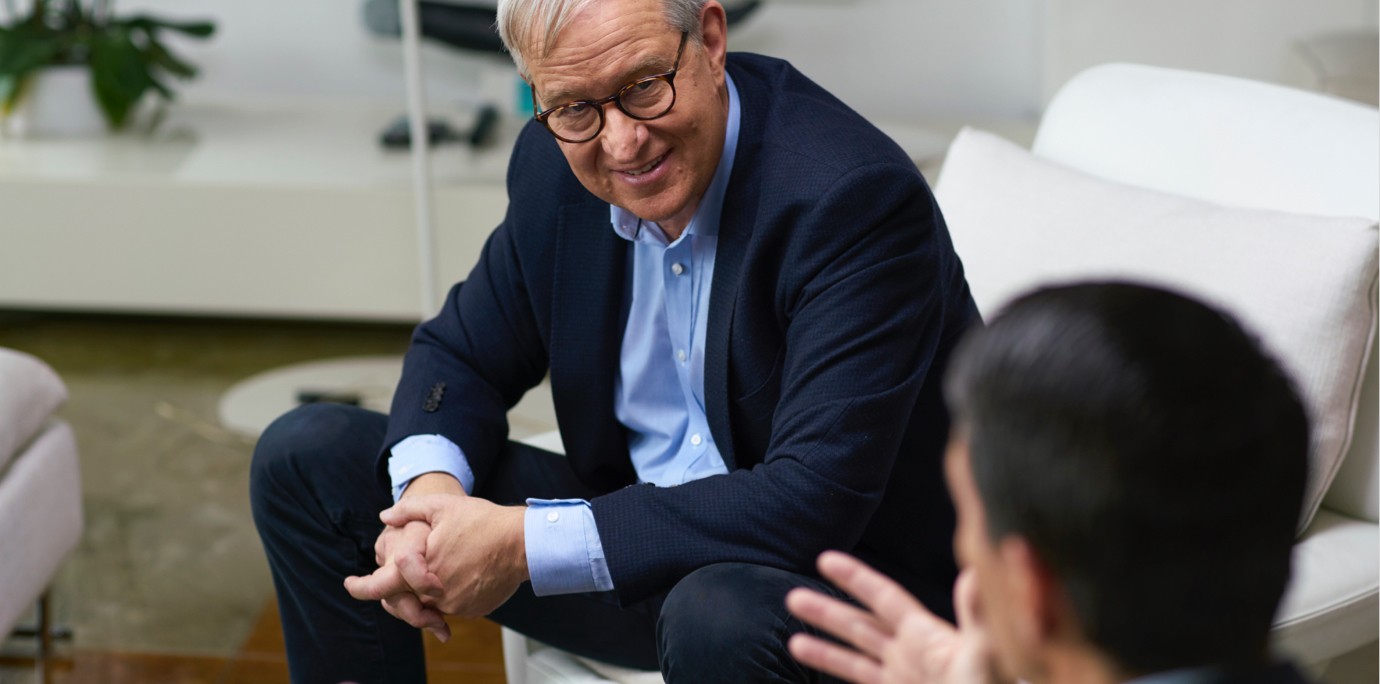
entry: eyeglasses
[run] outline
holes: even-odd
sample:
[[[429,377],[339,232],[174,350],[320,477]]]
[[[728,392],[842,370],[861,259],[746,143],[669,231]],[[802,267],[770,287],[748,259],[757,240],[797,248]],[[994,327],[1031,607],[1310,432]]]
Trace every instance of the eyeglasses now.
[[[605,125],[604,106],[612,101],[625,114],[631,118],[644,121],[659,118],[670,111],[676,100],[674,81],[689,32],[683,32],[672,69],[664,73],[641,78],[625,85],[612,95],[598,100],[576,100],[541,111],[536,110],[536,92],[532,85],[534,115],[556,138],[569,143],[581,143],[594,139]]]

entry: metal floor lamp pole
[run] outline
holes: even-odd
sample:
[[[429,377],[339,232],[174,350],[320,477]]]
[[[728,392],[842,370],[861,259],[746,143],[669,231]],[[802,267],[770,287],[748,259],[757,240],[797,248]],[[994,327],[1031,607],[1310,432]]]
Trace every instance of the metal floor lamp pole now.
[[[220,424],[236,432],[256,436],[276,417],[296,405],[306,393],[340,397],[368,408],[386,411],[400,374],[402,359],[396,356],[372,356],[332,359],[289,366],[264,372],[238,383],[222,396],[218,409]],[[425,94],[421,66],[418,0],[399,0],[401,19],[403,59],[409,124],[415,221],[417,244],[420,318],[424,321],[437,313],[434,216],[431,195],[431,175]]]
[[[417,0],[401,0],[402,40],[412,165],[415,220],[417,233],[422,317],[426,319],[436,314],[434,237],[433,210],[430,196],[431,182],[428,127],[426,120],[424,83],[421,75],[420,34]]]

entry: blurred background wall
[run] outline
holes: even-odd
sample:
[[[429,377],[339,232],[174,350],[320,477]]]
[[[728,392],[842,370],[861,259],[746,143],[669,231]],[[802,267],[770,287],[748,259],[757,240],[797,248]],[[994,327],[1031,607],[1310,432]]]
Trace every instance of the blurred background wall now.
[[[1059,84],[1084,67],[1111,60],[1126,60],[1229,74],[1307,86],[1295,45],[1323,33],[1376,29],[1377,3],[1370,0],[926,0],[766,0],[764,6],[731,33],[731,48],[783,56],[866,115],[894,119],[953,118],[978,119],[1033,119]],[[364,25],[362,0],[130,0],[116,3],[121,13],[145,8],[171,16],[211,16],[219,22],[220,33],[209,43],[187,43],[184,49],[204,70],[188,91],[311,94],[368,99],[403,98],[398,43],[371,35]],[[431,45],[425,56],[429,90],[438,103],[471,99],[486,70],[502,60],[469,56]]]

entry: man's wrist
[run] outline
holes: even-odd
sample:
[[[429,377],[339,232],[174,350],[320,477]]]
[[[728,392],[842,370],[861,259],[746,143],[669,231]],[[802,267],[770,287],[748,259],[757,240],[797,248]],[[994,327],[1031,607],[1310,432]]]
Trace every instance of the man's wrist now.
[[[511,518],[515,529],[511,538],[515,540],[516,547],[513,553],[516,571],[521,582],[530,581],[530,570],[528,566],[525,533],[525,520],[527,505],[512,506],[514,513]]]
[[[429,472],[418,476],[410,481],[402,494],[402,498],[416,495],[439,494],[454,494],[465,496],[466,494],[459,480],[450,474],[442,472]]]

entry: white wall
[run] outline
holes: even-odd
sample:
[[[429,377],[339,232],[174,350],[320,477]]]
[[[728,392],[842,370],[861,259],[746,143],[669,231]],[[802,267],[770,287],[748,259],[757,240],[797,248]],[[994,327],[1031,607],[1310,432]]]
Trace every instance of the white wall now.
[[[1004,117],[1029,114],[1039,92],[1034,26],[1039,15],[1039,0],[771,0],[731,33],[731,48],[784,56],[854,106],[869,114],[924,115],[978,113]],[[362,26],[360,0],[132,0],[116,3],[122,13],[147,10],[173,17],[214,17],[220,30],[210,42],[178,41],[180,50],[203,68],[203,76],[189,87],[204,91],[309,94],[376,99],[403,99],[398,42],[371,37]],[[487,60],[433,47],[425,55],[429,92],[440,100],[464,99],[477,85]]]
[[[783,56],[866,115],[895,120],[926,118],[1033,119],[1055,88],[1080,68],[1108,60],[1129,60],[1287,82],[1291,42],[1323,30],[1376,26],[1376,0],[949,0],[768,0],[761,10],[730,34],[731,48]],[[208,44],[180,41],[184,53],[202,66],[205,74],[191,88],[220,92],[313,94],[403,102],[398,42],[371,37],[361,25],[362,0],[131,0],[115,3],[122,12],[146,9],[177,17],[214,16],[221,32]],[[505,67],[501,61],[461,55],[443,48],[428,48],[425,58],[432,101],[449,102],[471,98],[483,75]]]
[[[785,57],[822,85],[866,115],[892,119],[920,116],[994,118],[1021,118],[1034,116],[1039,74],[1037,27],[1041,11],[1041,0],[767,0],[757,14],[744,22],[730,39],[733,48]]]
[[[1326,32],[1376,27],[1376,0],[1130,0],[1045,0],[1046,13],[1043,31],[1045,62],[1041,91],[1045,101],[1067,79],[1084,68],[1109,61],[1130,61],[1226,74],[1281,83],[1295,82],[1298,65],[1293,43]]]

